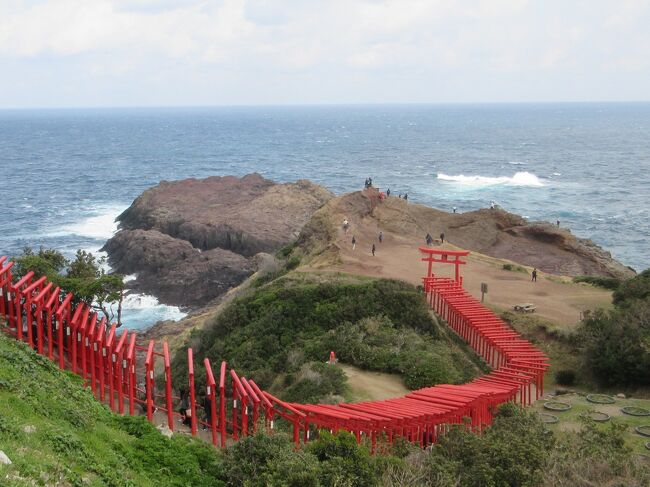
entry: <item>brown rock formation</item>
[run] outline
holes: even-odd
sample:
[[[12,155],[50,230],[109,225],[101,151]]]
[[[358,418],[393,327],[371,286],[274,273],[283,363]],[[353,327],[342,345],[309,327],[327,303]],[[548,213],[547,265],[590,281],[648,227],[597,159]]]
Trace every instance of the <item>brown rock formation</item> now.
[[[635,272],[612,258],[611,254],[589,240],[576,237],[567,229],[558,227],[546,222],[529,222],[520,216],[498,209],[484,209],[463,213],[449,213],[418,204],[408,203],[401,199],[389,198],[380,202],[370,190],[344,195],[329,202],[315,214],[312,221],[319,224],[306,224],[299,241],[311,254],[316,247],[321,251],[332,250],[333,229],[339,227],[343,218],[349,219],[354,227],[355,223],[367,226],[371,223],[386,234],[418,241],[424,245],[424,237],[429,232],[435,239],[443,232],[446,240],[460,247],[494,257],[506,259],[553,274],[570,276],[585,275],[611,276],[624,279],[634,276]],[[329,234],[323,229],[330,228]]]
[[[194,306],[204,304],[241,282],[255,270],[255,264],[251,258],[259,252],[274,252],[294,240],[313,213],[332,197],[331,193],[320,186],[304,180],[295,183],[277,184],[257,174],[251,174],[242,178],[232,177],[212,177],[201,180],[193,179],[171,182],[164,182],[146,191],[118,218],[121,230],[105,244],[111,266],[117,271],[138,276],[133,288],[156,295],[163,303],[185,306]]]

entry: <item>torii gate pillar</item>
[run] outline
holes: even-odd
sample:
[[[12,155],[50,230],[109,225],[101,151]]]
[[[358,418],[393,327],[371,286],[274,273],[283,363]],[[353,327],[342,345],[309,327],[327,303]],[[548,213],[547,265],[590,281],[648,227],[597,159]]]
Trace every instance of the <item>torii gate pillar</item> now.
[[[428,268],[427,277],[431,278],[433,275],[432,271],[434,262],[439,263],[454,264],[455,270],[455,281],[462,284],[462,278],[460,274],[460,266],[468,263],[460,258],[465,257],[469,255],[469,251],[460,251],[436,249],[425,247],[420,247],[419,249],[421,253],[425,255],[421,260],[428,262]],[[451,256],[454,260],[450,259]]]

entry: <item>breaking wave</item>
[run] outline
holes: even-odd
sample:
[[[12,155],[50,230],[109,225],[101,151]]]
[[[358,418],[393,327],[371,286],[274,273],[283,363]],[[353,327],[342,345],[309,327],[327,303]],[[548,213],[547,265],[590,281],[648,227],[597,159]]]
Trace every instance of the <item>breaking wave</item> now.
[[[464,175],[449,175],[442,173],[437,173],[437,179],[442,181],[451,182],[466,186],[477,188],[499,185],[517,186],[538,187],[546,186],[544,182],[534,174],[529,172],[517,172],[511,177],[506,176],[492,177],[473,175],[468,176]]]
[[[123,312],[122,316],[124,324],[130,329],[145,329],[150,327],[159,321],[166,320],[178,321],[188,315],[176,306],[170,306],[159,303],[158,299],[154,296],[142,294],[127,294],[124,299],[123,304]]]

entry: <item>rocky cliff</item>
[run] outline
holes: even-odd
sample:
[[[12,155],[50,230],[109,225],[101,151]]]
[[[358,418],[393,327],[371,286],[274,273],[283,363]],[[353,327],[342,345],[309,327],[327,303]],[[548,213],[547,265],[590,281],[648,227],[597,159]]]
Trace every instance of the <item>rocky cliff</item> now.
[[[335,234],[331,229],[339,227],[343,218],[349,219],[352,223],[382,231],[387,234],[424,244],[424,237],[428,232],[436,239],[443,232],[446,240],[459,247],[494,257],[507,259],[523,265],[531,266],[552,274],[569,276],[586,275],[608,276],[624,279],[635,276],[633,270],[612,258],[611,254],[589,240],[577,237],[568,230],[546,222],[530,222],[522,217],[500,209],[484,209],[463,213],[449,213],[425,206],[406,202],[395,197],[380,201],[372,189],[352,193],[333,199],[314,215],[312,222],[305,226],[299,240],[308,253],[313,253],[313,249],[336,251],[333,241]],[[330,228],[330,233],[323,232],[324,228]],[[331,255],[325,260],[332,261]]]
[[[120,231],[102,248],[108,253],[111,266],[118,272],[137,275],[136,281],[131,284],[134,289],[156,295],[163,303],[185,306],[202,305],[240,283],[255,270],[254,256],[261,252],[274,252],[296,239],[300,231],[316,210],[334,196],[322,187],[305,180],[279,185],[255,173],[240,178],[230,176],[163,182],[140,195],[128,209],[118,217]]]

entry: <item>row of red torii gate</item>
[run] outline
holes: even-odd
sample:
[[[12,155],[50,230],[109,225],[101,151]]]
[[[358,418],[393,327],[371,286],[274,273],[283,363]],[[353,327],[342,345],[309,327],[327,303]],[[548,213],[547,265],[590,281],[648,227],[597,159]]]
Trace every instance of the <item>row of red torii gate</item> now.
[[[288,403],[261,389],[253,380],[239,375],[222,360],[215,375],[210,359],[205,359],[200,373],[205,374],[205,393],[207,400],[198,405],[195,378],[197,369],[191,348],[187,348],[189,429],[192,435],[197,435],[199,425],[210,431],[212,444],[225,447],[227,442],[254,433],[259,426],[270,431],[277,427],[276,420],[282,418],[293,432],[293,439],[297,447],[320,429],[351,431],[360,443],[364,437],[374,452],[379,441],[391,443],[397,436],[424,446],[435,442],[453,424],[463,424],[477,432],[490,425],[496,406],[512,400],[526,406],[543,394],[544,373],[549,366],[547,357],[472,296],[463,288],[460,268],[469,252],[421,247],[422,261],[427,262],[427,275],[421,279],[428,304],[492,368],[491,372],[468,383],[459,385],[441,384],[424,388],[394,399],[333,405]],[[134,332],[108,323],[83,302],[75,302],[74,297],[31,271],[15,282],[12,276],[13,262],[0,256],[0,315],[6,320],[2,330],[58,364],[60,368],[80,375],[99,401],[106,402],[115,413],[135,415],[142,410],[150,421],[165,421],[171,430],[175,429],[174,419],[181,415],[173,408],[179,398],[173,393],[169,348],[165,341],[160,348],[154,340],[142,343]],[[433,272],[433,263],[454,264],[454,278],[436,276]],[[155,382],[163,385],[164,393],[156,393]]]

